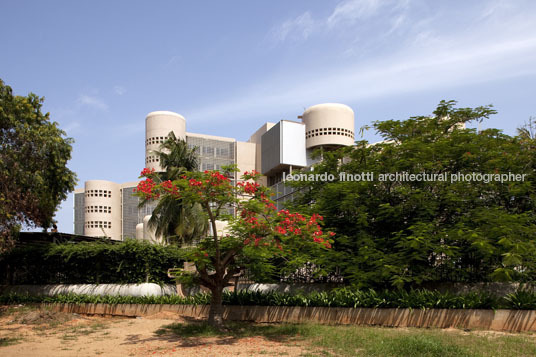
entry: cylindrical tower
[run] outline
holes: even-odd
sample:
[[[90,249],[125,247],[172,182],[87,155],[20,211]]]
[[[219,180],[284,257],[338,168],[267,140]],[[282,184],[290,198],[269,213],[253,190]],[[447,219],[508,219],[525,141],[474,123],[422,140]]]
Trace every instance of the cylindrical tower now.
[[[158,171],[162,171],[159,161],[159,159],[152,151],[159,151],[160,145],[167,137],[172,130],[177,138],[185,139],[186,135],[186,122],[184,117],[176,113],[168,111],[156,111],[148,114],[146,118],[145,157],[145,167]]]
[[[143,223],[140,223],[136,225],[136,240],[142,240],[145,238],[143,237],[144,231],[144,227]]]
[[[149,221],[152,215],[148,215],[143,218],[143,239],[146,240],[150,241],[152,243],[159,243],[162,241],[161,236],[156,237],[156,228],[150,228],[149,225]]]
[[[85,235],[97,237],[107,236],[115,240],[121,240],[121,196],[120,185],[113,182],[102,180],[91,180],[85,182],[84,218],[85,230],[84,228]]]
[[[354,113],[352,109],[346,105],[335,103],[327,103],[312,106],[306,109],[302,116],[302,120],[306,127],[306,148],[308,149],[320,146],[330,147],[333,146],[349,146],[354,144]]]

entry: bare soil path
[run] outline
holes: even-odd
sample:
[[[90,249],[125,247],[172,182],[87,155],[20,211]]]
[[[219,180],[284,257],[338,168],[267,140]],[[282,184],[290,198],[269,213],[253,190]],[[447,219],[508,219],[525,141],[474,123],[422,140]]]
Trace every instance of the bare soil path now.
[[[303,347],[303,341],[283,340],[279,341],[259,336],[239,338],[231,336],[205,337],[182,337],[162,329],[173,323],[182,322],[173,316],[154,316],[134,319],[87,316],[35,310],[19,307],[4,311],[0,316],[0,356],[27,356],[32,357],[51,356],[55,357],[66,356],[193,356],[298,356],[311,349]]]

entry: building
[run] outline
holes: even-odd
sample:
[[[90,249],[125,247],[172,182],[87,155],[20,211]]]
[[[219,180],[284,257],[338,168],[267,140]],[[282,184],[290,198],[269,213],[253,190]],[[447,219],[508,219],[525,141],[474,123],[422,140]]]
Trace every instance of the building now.
[[[277,123],[264,123],[245,143],[235,139],[187,132],[185,118],[179,114],[166,111],[156,111],[148,114],[145,123],[145,166],[158,172],[162,170],[158,158],[154,153],[172,131],[177,138],[184,138],[189,146],[198,148],[200,163],[199,170],[219,170],[224,165],[236,164],[240,171],[231,179],[235,184],[243,172],[255,169],[263,174],[262,184],[272,187],[276,194],[275,199],[279,209],[292,196],[292,189],[284,185],[283,176],[295,170],[310,166],[315,162],[311,158],[312,151],[318,148],[329,150],[342,146],[354,145],[354,111],[349,107],[342,104],[329,103],[316,105],[308,108],[297,118],[301,121],[282,120]],[[133,193],[138,181],[119,183],[102,180],[91,180],[85,182],[84,188],[75,189],[74,200],[74,233],[80,235],[109,237],[114,240],[123,240],[127,237],[157,241],[154,232],[149,231],[147,223],[156,203],[149,204],[138,208],[139,200]]]

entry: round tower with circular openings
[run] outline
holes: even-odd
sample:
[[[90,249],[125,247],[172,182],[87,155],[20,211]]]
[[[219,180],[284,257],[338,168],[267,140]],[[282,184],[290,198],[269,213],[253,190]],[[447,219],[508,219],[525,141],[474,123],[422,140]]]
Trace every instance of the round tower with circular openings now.
[[[326,103],[312,106],[306,109],[301,117],[306,127],[306,148],[311,149],[317,147],[322,147],[326,148],[344,146],[349,146],[354,144],[354,126],[354,111],[348,106],[343,104],[333,103]]]
[[[160,146],[167,138],[170,132],[174,132],[175,136],[182,139],[186,139],[186,121],[184,117],[176,113],[168,111],[156,111],[148,114],[146,118],[145,153],[145,167],[159,171],[163,170],[160,165],[158,156],[154,152],[160,150]]]
[[[110,181],[102,180],[90,180],[85,182],[84,217],[84,234],[88,236],[101,237],[105,236],[115,240],[121,240],[121,234],[122,230],[121,223],[121,194],[120,185]]]

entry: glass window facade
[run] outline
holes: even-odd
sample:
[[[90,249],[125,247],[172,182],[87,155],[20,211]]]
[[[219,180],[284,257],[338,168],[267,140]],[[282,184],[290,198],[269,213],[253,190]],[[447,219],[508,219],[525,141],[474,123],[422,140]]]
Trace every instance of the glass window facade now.
[[[138,208],[139,198],[134,195],[134,190],[136,186],[126,187],[122,188],[122,239],[125,240],[125,238],[136,238],[136,225],[139,223],[138,218]]]
[[[84,215],[85,197],[85,193],[83,192],[81,193],[75,193],[74,196],[74,234],[80,235],[84,235],[84,231],[85,219]]]

